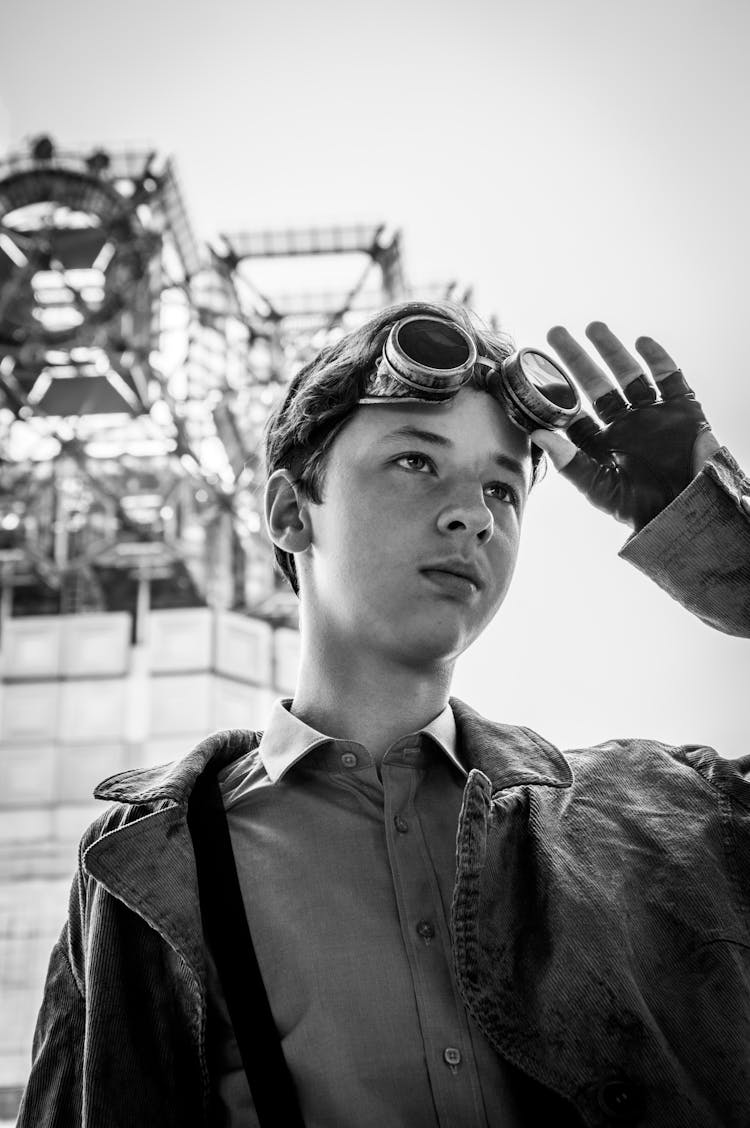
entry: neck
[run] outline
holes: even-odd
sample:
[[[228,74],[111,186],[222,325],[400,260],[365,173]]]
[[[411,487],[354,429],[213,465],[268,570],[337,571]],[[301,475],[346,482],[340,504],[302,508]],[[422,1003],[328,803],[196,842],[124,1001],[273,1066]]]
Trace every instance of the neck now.
[[[426,669],[394,663],[393,657],[370,652],[354,651],[343,652],[317,639],[310,639],[303,631],[297,687],[291,707],[291,713],[325,735],[360,742],[379,764],[385,752],[399,737],[422,728],[443,710],[448,701],[454,662],[442,663],[430,669]]]

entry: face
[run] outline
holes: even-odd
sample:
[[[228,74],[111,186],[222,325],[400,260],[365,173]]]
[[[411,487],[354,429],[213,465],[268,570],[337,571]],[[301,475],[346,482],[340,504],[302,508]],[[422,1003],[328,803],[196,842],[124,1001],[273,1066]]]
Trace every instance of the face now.
[[[301,574],[303,613],[313,630],[323,630],[345,647],[368,647],[409,666],[427,666],[453,660],[468,647],[494,616],[508,589],[517,557],[521,520],[531,478],[530,438],[507,418],[498,401],[468,385],[448,405],[363,405],[337,437],[327,459],[322,504],[307,503],[312,542],[296,563]]]

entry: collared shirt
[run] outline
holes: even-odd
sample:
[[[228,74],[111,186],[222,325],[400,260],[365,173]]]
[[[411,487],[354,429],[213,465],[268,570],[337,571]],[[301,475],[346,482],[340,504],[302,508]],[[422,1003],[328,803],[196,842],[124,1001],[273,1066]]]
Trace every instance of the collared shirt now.
[[[361,1128],[432,1128],[443,1126],[515,1128],[522,1120],[509,1071],[464,1008],[453,973],[449,920],[455,873],[456,828],[467,774],[457,755],[455,721],[449,705],[429,725],[394,742],[384,755],[380,772],[364,745],[323,735],[289,713],[290,699],[276,703],[258,749],[237,760],[219,775],[245,906],[265,987],[307,1125]],[[251,1125],[247,1084],[214,968],[209,965],[209,1048],[226,1126]]]

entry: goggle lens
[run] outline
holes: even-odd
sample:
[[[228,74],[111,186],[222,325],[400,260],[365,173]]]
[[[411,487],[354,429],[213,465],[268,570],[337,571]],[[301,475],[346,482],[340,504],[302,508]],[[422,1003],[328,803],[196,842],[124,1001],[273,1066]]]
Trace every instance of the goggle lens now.
[[[521,355],[520,361],[524,376],[545,398],[558,407],[566,409],[577,407],[579,401],[574,389],[558,367],[542,354],[529,350],[524,350]]]
[[[403,353],[412,361],[426,368],[450,371],[464,367],[469,362],[471,355],[470,346],[465,336],[450,324],[433,320],[415,318],[405,323],[398,331],[398,344]]]

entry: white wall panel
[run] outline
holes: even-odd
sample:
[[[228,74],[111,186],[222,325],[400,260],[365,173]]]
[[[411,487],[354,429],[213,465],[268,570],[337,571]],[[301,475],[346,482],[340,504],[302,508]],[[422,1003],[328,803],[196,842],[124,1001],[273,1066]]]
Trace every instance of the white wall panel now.
[[[270,624],[262,620],[228,612],[216,614],[216,645],[215,668],[218,673],[224,674],[263,686],[270,684],[272,673],[272,657],[273,631]]]
[[[121,743],[96,742],[91,744],[60,745],[58,752],[58,765],[56,797],[61,802],[79,802],[91,800],[95,786],[105,778],[127,767],[125,745]]]
[[[211,691],[212,675],[206,674],[165,675],[153,678],[151,682],[150,729],[151,738],[198,732],[204,736],[211,728]]]
[[[30,843],[42,840],[46,840],[52,837],[52,822],[53,808],[48,806],[25,809],[17,809],[10,806],[2,808],[0,818],[0,843],[11,843],[15,846],[22,847],[24,843]]]
[[[124,682],[125,690],[124,719],[123,739],[128,743],[141,743],[148,737],[150,721],[151,677],[148,667],[149,654],[145,645],[136,645],[130,649],[129,674]]]
[[[264,729],[270,710],[276,695],[270,689],[263,687],[249,686],[217,677],[214,684],[212,729],[236,728],[253,730]]]
[[[116,742],[122,740],[124,724],[125,679],[93,679],[62,682],[60,689],[60,704],[59,739],[66,743],[86,743],[100,740]]]
[[[194,670],[208,670],[212,663],[213,639],[213,614],[210,608],[191,608],[185,609],[152,611],[149,615],[147,644],[150,658],[149,665],[153,672],[175,672]]]
[[[3,1020],[0,1024],[0,1086],[13,1086],[26,1081],[31,1060],[31,1044],[51,950],[57,939],[66,914],[70,880],[66,878],[6,882],[0,886],[0,919],[4,923],[0,941],[0,981],[2,985]],[[13,1124],[15,1119],[1,1123]]]
[[[76,846],[87,827],[105,811],[109,805],[103,801],[90,799],[86,802],[57,804],[52,810],[52,832],[56,840],[64,845],[60,849],[69,849],[70,869],[71,877],[77,864],[77,853]]]
[[[63,676],[110,675],[122,675],[127,671],[131,628],[131,618],[127,612],[61,616],[61,646],[60,671]]]
[[[185,733],[180,736],[153,737],[142,743],[132,745],[128,751],[128,767],[137,768],[144,768],[165,765],[185,757],[207,734],[208,730],[204,729],[199,732]]]
[[[61,620],[59,616],[29,616],[6,619],[3,624],[2,651],[2,673],[4,678],[23,678],[27,679],[58,676],[60,657]]]
[[[0,801],[3,806],[31,806],[51,803],[55,795],[56,772],[56,750],[54,745],[50,743],[29,745],[5,745],[0,748]]]
[[[11,744],[23,741],[54,742],[57,734],[58,710],[60,686],[58,682],[36,682],[32,683],[6,684],[2,686],[2,705],[0,712],[2,719],[0,731],[3,741]]]

